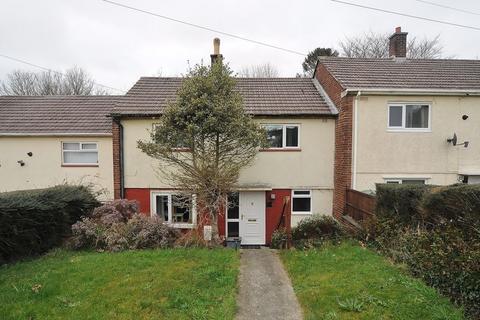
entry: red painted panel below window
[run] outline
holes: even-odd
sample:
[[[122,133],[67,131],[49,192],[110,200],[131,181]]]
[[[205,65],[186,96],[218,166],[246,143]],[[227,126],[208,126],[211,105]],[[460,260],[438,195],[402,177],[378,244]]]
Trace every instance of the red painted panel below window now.
[[[148,188],[126,188],[125,191],[125,198],[129,200],[137,200],[139,203],[140,212],[146,215],[150,215],[150,189]]]
[[[274,189],[271,191],[266,191],[266,239],[267,245],[271,245],[272,234],[277,228],[280,222],[282,215],[282,211],[284,217],[281,222],[280,227],[285,227],[289,232],[291,228],[291,189]],[[271,199],[272,195],[274,195],[275,199]]]

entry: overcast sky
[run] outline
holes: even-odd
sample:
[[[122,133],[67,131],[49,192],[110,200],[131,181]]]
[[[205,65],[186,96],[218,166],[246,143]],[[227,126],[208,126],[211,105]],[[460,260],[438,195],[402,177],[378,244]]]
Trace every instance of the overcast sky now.
[[[203,60],[207,63],[212,52],[212,39],[216,36],[221,38],[221,52],[235,71],[244,66],[269,62],[277,67],[282,76],[293,76],[300,71],[303,57],[157,18],[115,6],[99,0],[0,0],[0,53],[56,70],[63,70],[74,65],[85,68],[97,82],[121,89],[126,90],[141,76],[161,75],[166,76],[180,75],[186,71],[188,60],[192,65]],[[346,37],[358,35],[367,31],[392,32],[398,25],[411,36],[430,37],[440,34],[445,55],[475,59],[480,57],[480,31],[455,27],[353,7],[327,0],[207,0],[114,0],[120,3],[264,42],[302,52],[306,52],[318,46],[338,48],[338,42]],[[476,12],[476,15],[433,6],[416,0],[391,1],[369,0],[345,0],[354,3],[473,26],[480,27],[480,1],[468,0],[429,0],[436,3]],[[0,79],[15,69],[37,70],[32,67],[0,57]]]

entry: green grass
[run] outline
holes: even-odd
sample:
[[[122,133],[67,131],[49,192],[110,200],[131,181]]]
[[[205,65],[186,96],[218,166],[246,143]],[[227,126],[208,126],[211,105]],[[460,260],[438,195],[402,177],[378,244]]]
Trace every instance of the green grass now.
[[[455,319],[463,319],[462,311],[451,304],[448,299],[440,295],[433,289],[408,275],[398,266],[393,265],[383,257],[369,250],[352,243],[344,243],[338,246],[329,246],[319,249],[304,251],[282,251],[281,257],[292,280],[295,291],[304,311],[305,319]]]
[[[115,253],[71,252],[59,250],[33,261],[18,263],[14,265],[0,268],[0,319],[179,319],[233,319],[236,307],[236,285],[239,262],[238,253],[232,250],[184,249],[150,250]]]

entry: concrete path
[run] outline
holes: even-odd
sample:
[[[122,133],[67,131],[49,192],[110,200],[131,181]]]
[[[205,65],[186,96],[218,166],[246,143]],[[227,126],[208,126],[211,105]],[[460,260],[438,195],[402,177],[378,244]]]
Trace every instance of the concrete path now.
[[[265,248],[260,249],[243,249],[241,252],[241,260],[239,284],[239,295],[237,299],[237,304],[238,310],[236,320],[254,320],[258,319],[267,320],[302,320],[302,315],[301,308],[295,295],[289,278],[280,260],[275,251]]]

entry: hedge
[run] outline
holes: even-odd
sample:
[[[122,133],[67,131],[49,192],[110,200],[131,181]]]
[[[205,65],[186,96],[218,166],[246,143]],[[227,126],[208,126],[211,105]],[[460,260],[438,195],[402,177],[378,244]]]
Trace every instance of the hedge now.
[[[0,264],[16,259],[42,253],[60,244],[71,231],[71,225],[77,221],[83,216],[89,215],[99,203],[89,188],[84,186],[59,185],[50,188],[0,193]]]
[[[473,319],[480,319],[480,185],[425,186],[413,185],[379,185],[377,187],[377,200],[376,217],[366,223],[367,231],[367,238],[372,244],[395,260],[407,265],[412,273],[451,298],[455,302],[464,306],[467,315]]]

